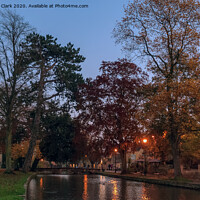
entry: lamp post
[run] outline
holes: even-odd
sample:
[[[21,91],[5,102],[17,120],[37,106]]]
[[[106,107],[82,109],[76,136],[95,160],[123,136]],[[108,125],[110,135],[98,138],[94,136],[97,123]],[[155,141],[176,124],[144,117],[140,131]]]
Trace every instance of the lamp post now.
[[[116,148],[114,149],[115,153],[115,174],[116,172],[116,154],[118,150]]]
[[[144,173],[145,177],[147,173],[147,163],[146,150],[146,145],[148,141],[145,137],[142,141],[144,145]]]

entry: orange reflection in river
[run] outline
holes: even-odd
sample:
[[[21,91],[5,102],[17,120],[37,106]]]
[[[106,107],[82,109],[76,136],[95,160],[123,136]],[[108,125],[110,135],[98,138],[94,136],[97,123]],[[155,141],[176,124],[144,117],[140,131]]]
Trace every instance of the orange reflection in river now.
[[[141,196],[142,200],[150,200],[149,196],[148,198],[147,195],[146,188],[144,187],[142,187],[142,198]]]
[[[113,184],[113,191],[112,192],[113,196],[112,200],[114,200],[118,199],[119,194],[118,191],[117,181],[113,180],[111,183]]]
[[[40,188],[44,187],[43,186],[43,178],[40,178]]]
[[[84,175],[84,180],[83,181],[84,185],[82,198],[84,199],[82,200],[87,200],[88,198],[88,184],[87,186],[88,182],[88,178],[87,175]]]

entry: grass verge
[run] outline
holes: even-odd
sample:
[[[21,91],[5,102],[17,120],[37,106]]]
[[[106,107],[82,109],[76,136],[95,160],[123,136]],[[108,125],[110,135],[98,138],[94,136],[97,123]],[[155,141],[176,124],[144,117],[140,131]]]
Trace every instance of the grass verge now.
[[[0,200],[22,200],[24,199],[23,195],[25,194],[25,190],[24,185],[27,180],[27,178],[32,174],[28,173],[27,174],[20,172],[14,172],[14,174],[4,174],[4,172],[2,171],[0,171]]]

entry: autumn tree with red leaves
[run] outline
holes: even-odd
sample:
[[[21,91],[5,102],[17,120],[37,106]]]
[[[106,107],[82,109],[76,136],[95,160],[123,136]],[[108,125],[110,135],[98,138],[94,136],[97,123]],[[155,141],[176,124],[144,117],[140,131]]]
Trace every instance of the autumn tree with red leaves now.
[[[83,85],[79,92],[80,100],[80,114],[78,117],[81,128],[81,132],[89,135],[89,142],[95,144],[101,144],[101,149],[104,154],[110,154],[116,147],[120,153],[122,164],[122,173],[126,173],[127,169],[126,159],[126,155],[128,148],[134,148],[136,138],[140,135],[139,124],[138,120],[135,118],[140,105],[142,96],[140,91],[142,86],[147,80],[147,75],[138,67],[134,64],[129,62],[125,59],[122,59],[115,62],[103,62],[100,68],[101,74],[93,80],[87,80],[87,83]]]

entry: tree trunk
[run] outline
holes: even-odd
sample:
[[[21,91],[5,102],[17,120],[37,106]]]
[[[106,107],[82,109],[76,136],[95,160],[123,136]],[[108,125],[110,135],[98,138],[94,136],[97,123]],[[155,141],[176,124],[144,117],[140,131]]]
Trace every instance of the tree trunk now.
[[[4,152],[2,155],[2,165],[0,167],[2,168],[6,168],[6,156]]]
[[[32,171],[36,171],[37,166],[40,160],[41,159],[36,158],[35,159],[32,165],[31,170]]]
[[[31,168],[32,159],[34,151],[35,145],[36,147],[36,142],[38,137],[40,125],[41,114],[42,106],[44,100],[43,99],[44,81],[45,75],[44,66],[41,67],[40,78],[38,92],[37,102],[35,116],[33,126],[31,133],[31,138],[28,151],[26,155],[25,161],[24,163],[23,170],[25,173],[29,171]]]
[[[36,111],[34,122],[33,128],[31,133],[31,137],[28,151],[26,155],[25,161],[24,163],[23,170],[25,173],[29,171],[30,171],[32,162],[32,158],[34,153],[34,151],[36,144],[37,139],[39,131],[40,122],[41,108],[41,106],[39,110],[38,108]]]
[[[28,173],[26,172],[30,171],[32,162],[33,152],[34,154],[34,149],[36,145],[36,135],[33,133],[31,137],[31,138],[27,154],[26,155],[25,161],[23,167],[23,172]]]
[[[181,172],[180,161],[180,157],[179,142],[180,144],[178,137],[178,131],[176,127],[177,126],[172,126],[174,125],[172,122],[171,127],[170,140],[172,151],[173,160],[174,168],[174,174],[175,178],[180,177],[182,176]]]
[[[178,144],[175,142],[173,142],[175,143],[171,145],[172,147],[173,162],[174,166],[174,174],[175,178],[180,177],[182,176],[180,164],[180,157]]]
[[[178,131],[178,126],[179,126],[175,120],[176,118],[177,112],[174,108],[173,100],[169,97],[169,102],[168,106],[169,112],[169,122],[170,128],[169,135],[170,133],[169,137],[172,150],[173,161],[174,167],[174,174],[175,178],[180,177],[182,176],[181,172],[180,161],[180,156],[179,145],[180,143]],[[170,91],[170,87],[168,86],[167,90],[168,92]],[[169,82],[172,80],[168,81]]]
[[[122,150],[121,149],[120,154],[122,165],[121,174],[126,174],[127,172],[127,167],[126,154],[126,150]]]
[[[11,130],[7,130],[6,133],[6,173],[11,173],[12,169],[11,160],[11,154],[12,138],[12,132]]]
[[[12,124],[9,118],[7,125],[8,125],[6,132],[6,173],[12,173],[12,168],[11,159],[11,155],[12,139]]]

